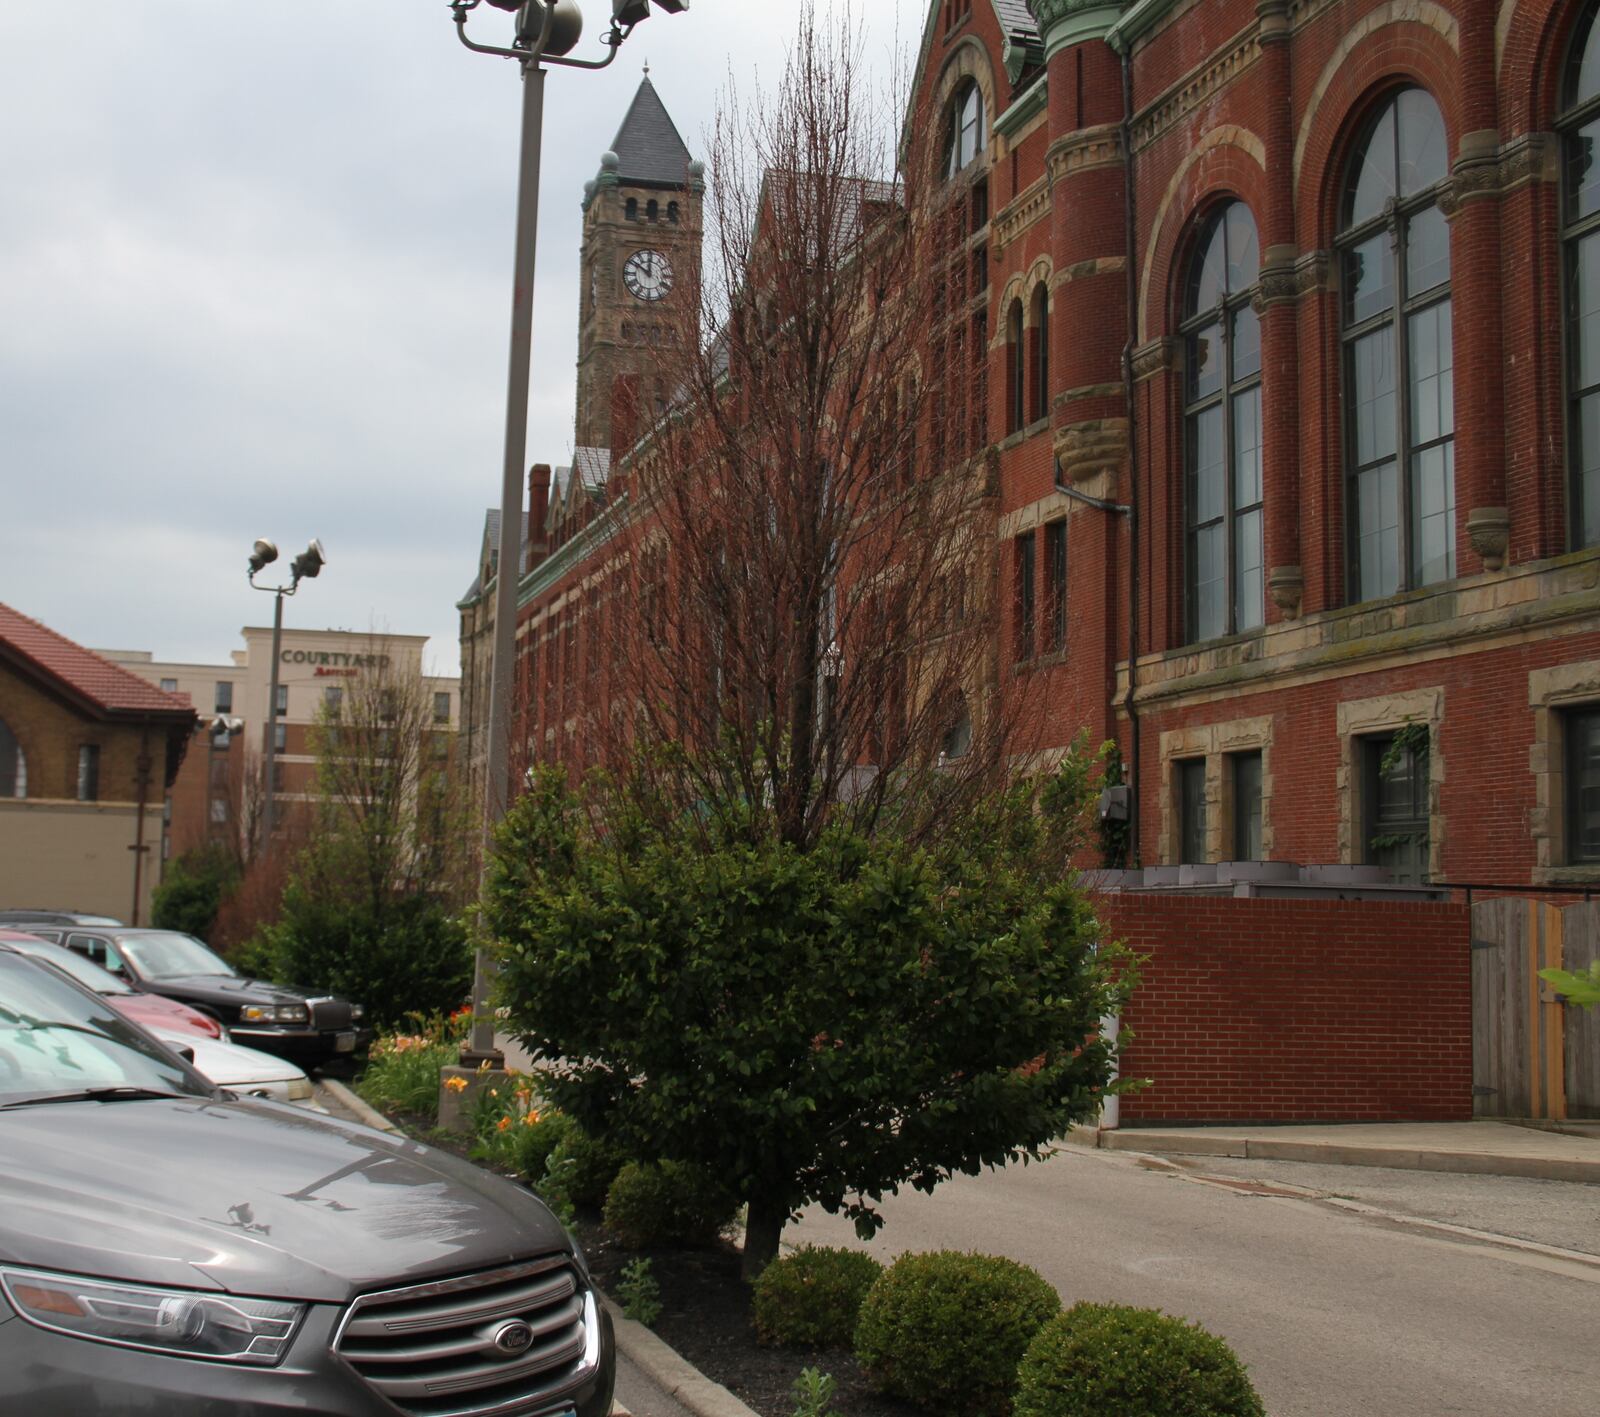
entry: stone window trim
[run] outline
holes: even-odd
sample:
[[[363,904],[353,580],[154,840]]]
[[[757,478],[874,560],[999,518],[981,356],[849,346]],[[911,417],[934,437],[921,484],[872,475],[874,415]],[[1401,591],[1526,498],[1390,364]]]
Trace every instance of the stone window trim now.
[[[1264,860],[1274,857],[1272,752],[1274,716],[1264,715],[1164,731],[1160,736],[1161,813],[1158,855],[1162,863],[1177,864],[1181,853],[1181,832],[1178,761],[1202,758],[1206,761],[1206,861],[1210,863],[1231,859],[1234,830],[1233,776],[1229,759],[1235,754],[1260,752],[1262,761],[1261,786],[1261,847]]]
[[[1568,864],[1567,844],[1566,759],[1565,713],[1573,709],[1600,707],[1600,660],[1590,660],[1530,671],[1528,678],[1528,698],[1533,717],[1533,740],[1528,751],[1529,770],[1534,780],[1534,806],[1529,814],[1529,834],[1535,849],[1531,883],[1551,885],[1600,883],[1600,863]]]
[[[1367,815],[1363,792],[1364,779],[1359,739],[1396,731],[1411,723],[1421,723],[1429,728],[1429,773],[1428,796],[1429,834],[1428,877],[1435,880],[1444,878],[1445,817],[1441,806],[1446,767],[1440,733],[1445,711],[1445,693],[1442,685],[1341,702],[1337,706],[1337,735],[1340,743],[1336,785],[1340,814],[1338,828],[1339,861],[1344,864],[1361,864],[1367,859],[1362,836]]]

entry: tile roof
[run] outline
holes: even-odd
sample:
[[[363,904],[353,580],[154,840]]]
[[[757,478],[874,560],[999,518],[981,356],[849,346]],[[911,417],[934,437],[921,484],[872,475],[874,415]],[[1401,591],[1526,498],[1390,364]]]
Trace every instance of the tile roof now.
[[[173,714],[193,717],[194,710],[187,696],[165,692],[135,674],[4,604],[0,604],[0,652],[31,667],[34,671],[66,688],[105,712]]]
[[[689,182],[688,169],[693,159],[649,78],[645,76],[611,145],[619,159],[618,178],[622,183],[682,188]]]

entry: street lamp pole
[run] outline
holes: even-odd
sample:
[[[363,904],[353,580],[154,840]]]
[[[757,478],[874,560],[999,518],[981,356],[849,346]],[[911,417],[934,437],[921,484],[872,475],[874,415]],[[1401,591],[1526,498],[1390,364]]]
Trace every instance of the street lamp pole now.
[[[488,0],[493,7],[518,13],[513,47],[483,45],[467,38],[466,19],[481,0],[451,0],[450,7],[460,42],[473,51],[517,59],[523,84],[506,416],[498,545],[483,812],[483,860],[486,873],[494,828],[504,818],[510,803],[510,742],[513,696],[517,592],[521,574],[522,482],[525,467],[544,98],[545,64],[592,69],[608,67],[634,26],[649,14],[649,0],[613,0],[613,20],[602,41],[610,50],[602,61],[585,61],[565,57],[581,35],[582,21],[575,0]],[[475,956],[471,1034],[460,1055],[462,1066],[504,1067],[489,1006],[491,964],[481,945]],[[675,12],[687,8],[687,0],[655,0],[661,8]]]
[[[320,541],[313,539],[291,564],[291,580],[289,584],[272,587],[256,585],[255,577],[264,566],[277,559],[279,553],[275,544],[263,538],[255,541],[249,560],[248,581],[252,588],[273,595],[275,599],[265,754],[262,847],[269,851],[275,824],[275,776],[280,652],[284,598],[294,595],[302,578],[316,578],[326,560]]]

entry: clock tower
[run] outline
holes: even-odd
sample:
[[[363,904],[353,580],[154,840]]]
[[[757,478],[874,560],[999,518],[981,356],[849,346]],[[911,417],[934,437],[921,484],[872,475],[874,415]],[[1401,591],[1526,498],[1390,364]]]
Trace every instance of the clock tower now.
[[[614,403],[623,379],[634,380],[642,427],[665,390],[656,388],[674,345],[693,339],[701,260],[703,165],[692,158],[648,76],[648,69],[595,179],[585,186],[575,441],[581,447],[612,449],[614,433],[629,438],[629,430],[613,426]]]

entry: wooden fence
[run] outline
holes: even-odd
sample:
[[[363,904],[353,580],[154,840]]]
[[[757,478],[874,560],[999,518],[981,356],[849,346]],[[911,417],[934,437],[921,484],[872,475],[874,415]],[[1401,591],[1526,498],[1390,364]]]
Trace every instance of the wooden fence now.
[[[1542,901],[1506,897],[1475,902],[1472,907],[1474,1115],[1487,1118],[1506,1117],[1559,1120],[1600,1118],[1600,1014],[1564,1003],[1537,972],[1545,967],[1585,970],[1600,953],[1600,902],[1559,907]]]

